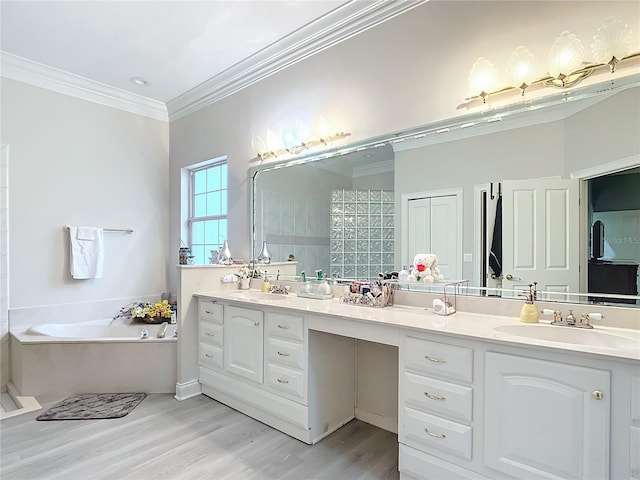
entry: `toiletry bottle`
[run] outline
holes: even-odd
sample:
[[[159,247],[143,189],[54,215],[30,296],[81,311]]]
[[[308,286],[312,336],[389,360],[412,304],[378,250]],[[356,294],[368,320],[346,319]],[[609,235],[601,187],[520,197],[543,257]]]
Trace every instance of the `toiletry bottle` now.
[[[269,293],[270,291],[270,283],[268,279],[267,273],[265,270],[264,274],[262,286],[261,291],[265,293]]]

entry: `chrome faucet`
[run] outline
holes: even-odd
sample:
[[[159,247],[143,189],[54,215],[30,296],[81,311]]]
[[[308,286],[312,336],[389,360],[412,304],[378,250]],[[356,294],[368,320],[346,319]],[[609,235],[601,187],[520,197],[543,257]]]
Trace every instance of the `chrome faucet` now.
[[[540,311],[544,315],[554,315],[554,319],[549,323],[552,325],[566,326],[580,328],[592,329],[593,327],[590,323],[590,319],[599,320],[605,317],[600,313],[582,313],[578,322],[571,309],[564,320],[561,313],[562,312],[549,309],[544,309]]]

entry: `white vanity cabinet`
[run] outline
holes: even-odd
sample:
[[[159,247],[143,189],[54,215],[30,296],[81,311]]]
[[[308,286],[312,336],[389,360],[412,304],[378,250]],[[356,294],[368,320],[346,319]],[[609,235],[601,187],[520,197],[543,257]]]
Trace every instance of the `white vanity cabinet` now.
[[[401,480],[515,480],[551,479],[562,480],[640,480],[640,362],[633,356],[620,355],[617,351],[595,353],[486,337],[479,337],[457,333],[397,324],[384,318],[375,318],[377,310],[347,310],[355,316],[344,315],[341,309],[331,313],[329,303],[322,304],[323,313],[292,300],[266,305],[203,294],[199,298],[199,379],[203,393],[300,440],[312,445],[356,416],[356,339],[398,346],[398,417],[399,467]],[[450,317],[452,324],[459,328],[462,315]],[[381,388],[395,389],[395,380]]]
[[[400,345],[399,422],[399,468],[402,480],[481,479],[546,479],[617,480],[640,479],[640,378],[638,364],[552,349],[540,349],[416,332],[405,335]]]
[[[237,306],[227,305],[224,309],[224,366],[226,371],[261,384],[263,380],[263,352],[264,324],[262,311]]]
[[[272,308],[248,306],[233,302],[222,302],[202,296],[199,301],[199,378],[203,393],[306,443],[314,443],[354,418],[355,343],[353,339],[321,332],[309,332],[304,315]]]
[[[493,352],[487,352],[485,367],[485,465],[518,478],[609,479],[609,428],[611,391],[610,371]]]

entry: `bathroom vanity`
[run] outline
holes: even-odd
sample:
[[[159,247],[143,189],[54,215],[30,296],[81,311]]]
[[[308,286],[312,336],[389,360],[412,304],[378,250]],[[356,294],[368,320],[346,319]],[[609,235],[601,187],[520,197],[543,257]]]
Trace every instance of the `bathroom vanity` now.
[[[398,384],[383,386],[398,393],[399,470],[403,479],[480,478],[547,478],[620,479],[638,478],[640,459],[640,331],[602,327],[589,331],[554,326],[520,324],[516,318],[460,312],[444,318],[422,308],[399,305],[383,308],[344,305],[335,300],[322,301],[250,291],[231,290],[196,294],[198,310],[198,379],[205,394],[311,445],[357,416],[355,412],[357,341],[362,340],[398,347]]]

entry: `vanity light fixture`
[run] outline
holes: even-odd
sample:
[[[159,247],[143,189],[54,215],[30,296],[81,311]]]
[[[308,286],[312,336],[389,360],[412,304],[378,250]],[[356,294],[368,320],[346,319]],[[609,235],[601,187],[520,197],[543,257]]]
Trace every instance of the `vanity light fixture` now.
[[[251,145],[257,159],[262,161],[269,158],[274,158],[298,155],[308,150],[314,149],[318,147],[326,147],[335,141],[344,139],[352,134],[345,132],[338,132],[331,134],[331,128],[328,123],[323,117],[319,116],[314,120],[313,135],[307,126],[303,121],[299,120],[295,121],[295,128],[287,127],[283,129],[280,136],[270,129],[266,132],[265,139],[257,135],[253,135]]]
[[[640,52],[631,53],[633,46],[631,29],[619,19],[610,16],[595,34],[591,48],[593,62],[587,64],[584,60],[584,46],[576,35],[568,31],[562,32],[554,42],[548,54],[547,74],[540,73],[537,61],[533,53],[523,46],[517,47],[508,59],[506,80],[498,80],[495,67],[490,61],[483,57],[478,58],[472,67],[469,76],[469,86],[473,95],[464,100],[469,101],[481,99],[484,104],[489,96],[515,89],[519,89],[523,97],[526,89],[533,85],[567,88],[574,86],[597,70],[608,67],[611,73],[615,72],[616,67],[620,62],[639,57]]]

